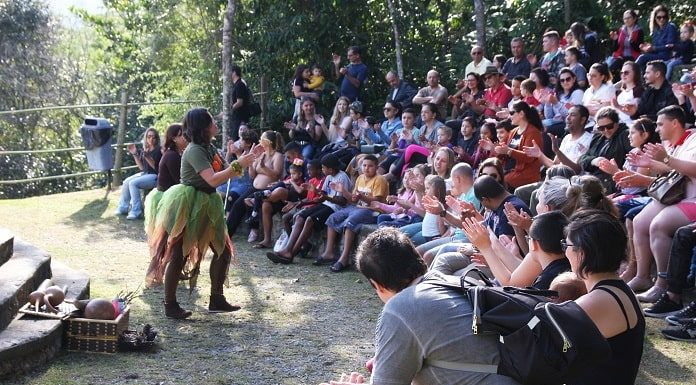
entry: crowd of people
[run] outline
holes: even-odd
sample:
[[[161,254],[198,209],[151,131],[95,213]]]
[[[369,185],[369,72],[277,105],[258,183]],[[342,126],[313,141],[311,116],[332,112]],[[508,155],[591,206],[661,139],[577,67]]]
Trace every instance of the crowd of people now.
[[[696,243],[696,136],[691,134],[696,104],[696,68],[670,83],[672,70],[692,61],[695,29],[689,21],[679,28],[669,21],[669,9],[657,5],[649,16],[651,43],[646,43],[635,10],[625,11],[622,26],[610,34],[611,52],[607,57],[601,52],[597,34],[581,23],[573,23],[565,33],[548,29],[542,36],[543,56],[527,55],[523,38],[511,39],[512,58],[487,60],[485,47],[474,46],[463,76],[452,93],[440,83],[440,74],[435,68],[426,73],[426,85],[418,89],[391,71],[383,76],[390,87],[380,119],[369,115],[359,96],[368,72],[361,47],[349,47],[347,66],[338,54],[331,61],[341,91],[329,119],[316,111],[325,78],[321,67],[298,65],[291,90],[296,102],[292,119],[285,124],[287,143],[280,131],[256,132],[242,119],[221,153],[210,144],[218,128],[207,109],[191,109],[181,124],[168,127],[162,155],[156,131],[148,129],[142,152],[129,148],[142,172],[126,180],[117,213],[132,219],[144,214],[152,257],[147,283],[164,283],[166,316],[176,318],[191,316],[176,303],[176,286],[180,278],[196,278],[202,256],[212,247],[210,311],[233,311],[239,308],[226,302],[221,285],[233,254],[231,237],[249,225],[248,241],[256,249],[274,249],[265,254],[272,263],[292,264],[295,257],[316,255],[313,264],[338,273],[351,267],[357,239],[366,226],[382,227],[359,247],[357,263],[386,304],[378,330],[373,380],[390,383],[421,378],[432,384],[442,374],[438,368],[407,361],[446,353],[466,360],[467,354],[456,349],[429,347],[413,342],[432,332],[422,318],[438,314],[444,326],[451,323],[450,314],[429,302],[453,295],[437,289],[419,291],[421,277],[429,270],[452,275],[474,263],[501,285],[550,289],[556,280],[579,282],[559,297],[579,302],[615,352],[611,362],[577,382],[633,383],[642,352],[646,316],[666,319],[672,327],[662,330],[666,338],[696,341],[696,302],[683,304],[682,293],[694,283],[693,248]],[[684,187],[672,200],[662,199],[665,182]],[[282,236],[274,238],[273,215],[282,215]],[[249,92],[239,92],[235,110],[242,114]],[[497,376],[476,374],[479,383],[503,383]],[[310,241],[315,233],[327,237],[320,251]],[[142,209],[138,189],[154,188]],[[597,378],[618,365],[627,369],[614,376]],[[235,82],[242,82],[240,68],[234,66]],[[642,311],[636,300],[650,304]]]

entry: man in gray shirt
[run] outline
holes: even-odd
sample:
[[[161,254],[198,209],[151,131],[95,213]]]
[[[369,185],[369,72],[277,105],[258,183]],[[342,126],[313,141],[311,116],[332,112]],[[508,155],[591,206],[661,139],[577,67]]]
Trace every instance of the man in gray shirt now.
[[[377,325],[375,340],[376,349],[371,380],[371,384],[431,384],[462,384],[473,385],[494,384],[498,385],[517,384],[513,379],[495,374],[496,366],[499,360],[497,337],[488,335],[474,335],[471,330],[472,308],[468,298],[455,290],[432,283],[445,277],[438,271],[427,272],[427,267],[408,238],[397,229],[383,228],[371,234],[358,248],[358,267],[375,289],[378,296],[385,304]],[[430,364],[437,361],[471,364],[476,370],[466,371],[445,369]],[[360,383],[360,376],[353,375],[349,378],[343,378],[341,384]]]

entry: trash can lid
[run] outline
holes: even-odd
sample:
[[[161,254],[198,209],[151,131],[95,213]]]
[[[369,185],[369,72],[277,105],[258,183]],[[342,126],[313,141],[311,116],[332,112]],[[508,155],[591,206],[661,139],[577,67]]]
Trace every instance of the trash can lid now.
[[[99,128],[113,128],[112,124],[105,118],[93,117],[85,117],[83,126],[87,126]]]

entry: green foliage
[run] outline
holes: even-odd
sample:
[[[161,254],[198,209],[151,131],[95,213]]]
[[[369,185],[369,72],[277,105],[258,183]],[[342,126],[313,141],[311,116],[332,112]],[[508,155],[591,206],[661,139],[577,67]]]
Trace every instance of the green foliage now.
[[[79,9],[72,10],[85,24],[78,28],[64,28],[50,15],[45,0],[0,0],[0,111],[62,104],[119,103],[122,90],[127,91],[129,102],[176,100],[193,102],[130,107],[128,111],[126,141],[139,140],[145,126],[155,126],[161,133],[171,123],[180,120],[186,110],[195,105],[207,106],[215,115],[221,111],[222,81],[221,77],[222,27],[227,0],[103,0],[107,12],[95,15]],[[237,0],[233,29],[233,56],[253,92],[261,91],[260,77],[265,77],[267,95],[256,99],[266,101],[266,126],[279,131],[292,114],[294,102],[290,87],[296,65],[318,63],[324,70],[327,81],[320,110],[329,116],[338,93],[331,60],[333,52],[344,56],[348,46],[359,45],[364,49],[363,59],[370,71],[361,97],[372,115],[378,115],[388,90],[383,75],[396,67],[392,20],[385,1],[293,0]],[[460,0],[394,0],[395,21],[401,37],[405,78],[417,86],[425,85],[425,73],[434,67],[442,74],[442,82],[450,91],[470,59],[469,52],[476,39],[473,1]],[[548,27],[563,33],[570,25],[564,22],[564,0],[484,0],[488,59],[498,52],[510,56],[509,40],[517,35],[526,39],[529,52],[541,53],[541,36]],[[106,117],[116,126],[119,112],[117,108],[95,108],[0,116],[0,150],[72,147],[81,145],[77,131],[85,115]],[[647,17],[657,0],[572,0],[571,21],[584,21],[605,40],[609,30],[619,27],[624,9],[635,8],[642,14],[641,24],[647,27]],[[63,153],[49,156],[0,156],[0,179],[19,179],[41,175],[86,171],[86,163],[78,156]],[[0,188],[0,197],[21,196],[80,188],[92,182],[88,178]],[[695,2],[666,1],[677,24],[696,13]],[[252,126],[261,124],[255,117]]]

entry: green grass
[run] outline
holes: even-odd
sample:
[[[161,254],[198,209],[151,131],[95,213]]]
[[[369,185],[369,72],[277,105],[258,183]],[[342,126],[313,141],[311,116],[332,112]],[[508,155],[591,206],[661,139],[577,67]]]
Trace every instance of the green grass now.
[[[121,353],[113,355],[63,352],[51,364],[12,382],[19,384],[316,384],[357,368],[364,373],[363,364],[373,353],[373,333],[381,303],[363,277],[355,271],[332,275],[327,268],[313,267],[306,259],[289,266],[272,265],[262,252],[250,248],[241,235],[234,238],[240,265],[233,269],[225,296],[243,305],[242,311],[231,314],[209,315],[205,313],[209,291],[208,260],[204,261],[198,287],[189,298],[187,287],[179,287],[179,300],[185,308],[195,310],[191,320],[179,322],[163,317],[162,289],[147,290],[132,303],[131,328],[150,322],[159,330],[159,349],[153,353]],[[149,258],[141,221],[129,221],[113,215],[119,192],[107,194],[103,189],[0,202],[0,226],[7,227],[18,237],[47,251],[55,258],[74,268],[86,271],[91,278],[91,296],[109,298],[124,290],[134,290],[142,283]],[[696,384],[696,344],[668,341],[662,338],[659,331],[664,322],[650,319],[638,384]]]

